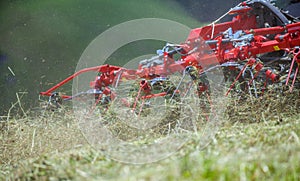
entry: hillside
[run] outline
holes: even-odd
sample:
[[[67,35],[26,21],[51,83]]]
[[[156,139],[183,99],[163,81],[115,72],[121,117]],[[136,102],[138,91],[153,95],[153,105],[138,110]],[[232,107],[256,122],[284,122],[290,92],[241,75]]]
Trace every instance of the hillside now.
[[[155,0],[150,1],[142,0],[116,1],[106,0],[96,1],[98,0],[85,1],[81,0],[51,1],[50,0],[38,1],[34,0],[22,1],[1,1],[0,12],[0,22],[1,26],[0,33],[0,70],[1,74],[0,79],[0,88],[2,95],[0,98],[1,105],[0,114],[5,115],[10,107],[17,99],[15,93],[19,92],[23,95],[24,107],[28,108],[37,106],[38,93],[45,90],[55,83],[73,73],[81,54],[90,42],[104,31],[113,26],[126,21],[142,18],[160,18],[173,20],[191,27],[197,27],[201,25],[198,21],[190,17],[182,7],[174,1],[169,0],[165,1]],[[145,45],[144,52],[137,52],[142,55],[145,51],[152,54],[164,44],[160,43]],[[125,59],[131,54],[127,53],[119,57],[120,60]],[[68,91],[71,87],[67,87],[63,91]],[[140,44],[137,46],[144,46]]]
[[[214,97],[214,85],[205,95],[199,96],[199,89],[191,89],[192,82],[189,76],[183,76],[179,73],[170,81],[163,76],[151,85],[155,93],[168,92],[162,97],[156,97],[150,100],[139,99],[141,88],[136,88],[143,82],[121,81],[120,85],[115,91],[127,97],[120,100],[112,98],[114,91],[100,100],[102,104],[95,105],[95,95],[78,97],[74,102],[73,107],[68,106],[71,100],[61,106],[49,106],[46,96],[40,99],[39,94],[74,72],[79,59],[86,48],[96,37],[110,28],[130,20],[145,18],[158,18],[172,20],[192,28],[200,27],[225,13],[227,9],[237,4],[238,0],[219,1],[215,0],[76,0],[10,0],[0,2],[0,120],[0,180],[209,180],[213,181],[218,180],[300,180],[300,91],[296,85],[291,93],[288,87],[280,84],[271,84],[265,89],[268,82],[264,79],[257,82],[259,97],[249,96],[248,91],[258,93],[249,87],[245,95],[240,83],[226,96],[220,91],[219,97]],[[150,39],[131,42],[121,47],[108,58],[107,62],[116,65],[123,65],[129,60],[147,54],[153,54],[166,42]],[[145,32],[154,31],[163,36],[168,28],[147,29],[144,25]],[[184,87],[180,98],[174,90],[181,82]],[[71,83],[58,90],[71,95]],[[111,42],[119,42],[119,38],[113,36],[104,44],[111,48]],[[288,1],[278,0],[279,5],[286,6]],[[112,99],[110,107],[104,104]],[[133,30],[130,35],[139,34]],[[88,77],[89,82],[95,77]],[[96,47],[95,52],[100,52]],[[148,126],[138,127],[144,124]]]

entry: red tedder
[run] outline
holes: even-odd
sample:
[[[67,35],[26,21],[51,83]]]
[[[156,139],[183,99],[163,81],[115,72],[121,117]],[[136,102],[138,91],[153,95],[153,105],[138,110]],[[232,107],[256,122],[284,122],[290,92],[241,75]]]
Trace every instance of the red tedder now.
[[[167,44],[159,55],[150,59],[144,60],[139,63],[138,69],[134,70],[112,65],[102,65],[81,70],[72,75],[48,90],[39,94],[49,96],[51,101],[60,104],[62,100],[70,100],[78,97],[82,94],[70,95],[60,95],[54,91],[82,73],[94,71],[98,73],[94,81],[91,82],[92,89],[84,93],[94,95],[96,104],[107,104],[114,100],[118,95],[114,88],[119,84],[127,80],[134,80],[136,84],[136,93],[130,95],[134,96],[133,101],[123,99],[123,104],[134,109],[137,107],[137,100],[148,100],[159,97],[167,97],[171,98],[184,96],[178,87],[182,81],[177,86],[170,83],[168,76],[177,73],[183,73],[189,75],[190,79],[196,86],[196,94],[199,96],[210,91],[211,83],[206,79],[206,74],[213,71],[217,68],[221,68],[226,81],[231,83],[227,86],[226,95],[235,91],[243,92],[247,91],[257,97],[261,95],[267,84],[272,84],[280,86],[287,85],[292,89],[299,86],[299,79],[297,79],[300,63],[300,20],[284,11],[277,8],[267,1],[259,0],[250,0],[241,3],[237,6],[229,10],[226,15],[231,16],[232,20],[219,23],[224,16],[211,24],[200,28],[193,29],[190,33],[185,42],[180,44]],[[139,109],[143,109],[141,105]]]

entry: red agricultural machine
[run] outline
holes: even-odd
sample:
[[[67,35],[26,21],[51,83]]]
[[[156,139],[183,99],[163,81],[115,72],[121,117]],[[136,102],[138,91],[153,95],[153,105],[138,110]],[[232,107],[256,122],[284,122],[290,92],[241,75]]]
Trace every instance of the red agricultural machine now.
[[[160,97],[166,100],[181,100],[190,90],[188,85],[192,84],[197,88],[192,91],[195,97],[209,96],[213,82],[209,80],[207,74],[216,70],[221,70],[224,75],[227,85],[224,96],[230,95],[233,92],[240,92],[250,94],[255,97],[262,96],[264,90],[270,85],[274,85],[279,87],[286,86],[291,90],[299,87],[299,76],[297,77],[299,71],[300,61],[300,20],[284,11],[272,5],[269,1],[259,0],[250,0],[241,3],[235,7],[229,10],[226,17],[231,17],[231,20],[219,23],[226,15],[211,24],[200,28],[193,29],[190,33],[185,42],[178,44],[167,44],[158,55],[149,59],[140,61],[138,69],[134,70],[112,65],[104,65],[83,69],[77,72],[48,90],[39,94],[50,97],[49,102],[58,106],[64,101],[78,99],[84,95],[92,95],[94,100],[94,105],[105,105],[106,109],[119,95],[116,89],[127,81],[135,82],[130,86],[128,94],[120,99],[123,106],[135,111],[137,115],[143,114],[143,109],[152,105],[150,101]],[[88,91],[79,93],[72,95],[62,95],[56,92],[57,89],[76,77],[87,72],[96,72],[98,76],[90,83],[91,87]],[[190,81],[186,82],[180,79],[175,83],[169,77],[176,73],[188,77]]]

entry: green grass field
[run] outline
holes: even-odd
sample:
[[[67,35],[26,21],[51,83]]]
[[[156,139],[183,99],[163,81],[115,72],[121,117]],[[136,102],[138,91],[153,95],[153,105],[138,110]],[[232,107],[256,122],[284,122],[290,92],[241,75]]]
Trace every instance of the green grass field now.
[[[0,146],[0,154],[1,166],[0,179],[41,180],[158,180],[300,180],[300,164],[300,126],[299,106],[298,91],[283,98],[273,97],[264,97],[264,101],[247,101],[235,107],[233,103],[229,103],[227,109],[232,108],[236,111],[223,118],[221,127],[208,146],[200,149],[196,138],[186,144],[172,156],[155,163],[138,165],[121,163],[111,159],[102,152],[92,147],[88,144],[79,130],[72,114],[65,112],[42,112],[34,116],[13,119],[1,123]]]
[[[151,1],[143,0],[115,1],[107,0],[98,1],[94,0],[89,1],[75,0],[39,1],[33,0],[23,1],[17,0],[12,3],[0,1],[0,21],[2,25],[0,31],[0,53],[6,55],[8,60],[0,66],[1,76],[0,85],[1,95],[0,100],[2,104],[0,120],[0,180],[213,180],[273,180],[300,180],[300,98],[299,90],[281,96],[267,95],[259,99],[254,100],[250,99],[238,104],[232,99],[224,108],[227,114],[222,118],[220,127],[216,135],[205,148],[199,147],[197,137],[193,138],[173,155],[155,163],[138,165],[121,163],[106,156],[104,152],[98,150],[89,145],[76,124],[74,115],[67,110],[58,111],[28,110],[24,107],[36,107],[38,91],[42,91],[73,72],[80,55],[89,42],[102,32],[110,27],[131,19],[153,17],[173,20],[187,25],[193,28],[202,25],[192,18],[176,3],[170,0],[165,1],[155,0]],[[153,54],[162,42],[151,42],[145,45]],[[112,57],[116,59],[124,54],[130,47],[125,48]],[[8,66],[14,71],[15,75],[12,80]],[[16,100],[16,92],[21,100]],[[135,46],[142,46],[138,41]],[[68,91],[68,85],[64,91]],[[132,58],[127,56],[123,59]]]
[[[201,24],[190,16],[175,2],[171,0],[164,1],[156,0],[149,1],[145,0],[130,0],[126,1],[110,0],[92,0],[88,1],[78,0],[53,1],[47,0],[42,1],[31,0],[27,1],[13,1],[1,2],[0,7],[0,55],[6,56],[5,60],[0,61],[0,89],[3,96],[0,97],[0,114],[6,114],[12,103],[16,101],[15,92],[25,92],[23,99],[24,101],[23,106],[27,108],[35,107],[37,105],[38,93],[47,89],[54,84],[73,73],[81,55],[90,42],[104,31],[118,24],[131,20],[143,18],[159,18],[172,20],[193,28],[201,26]],[[166,43],[159,42],[134,45],[128,48],[126,46],[115,54],[111,59],[117,60],[121,64],[129,60],[133,57],[148,54],[155,54],[156,50]],[[72,88],[68,84],[62,91],[68,92]],[[8,66],[14,73],[14,75],[9,71]],[[136,49],[140,51],[133,51]]]

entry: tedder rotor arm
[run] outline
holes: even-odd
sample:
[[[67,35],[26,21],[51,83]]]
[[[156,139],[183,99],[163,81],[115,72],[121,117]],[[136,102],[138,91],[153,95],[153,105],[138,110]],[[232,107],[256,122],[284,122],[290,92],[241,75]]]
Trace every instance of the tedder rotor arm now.
[[[60,87],[67,83],[76,77],[84,73],[89,72],[94,72],[92,71],[99,72],[110,72],[110,70],[114,70],[114,71],[122,69],[120,68],[122,67],[106,65],[100,65],[102,66],[98,66],[87,68],[85,68],[76,72],[72,75],[68,77],[62,81],[57,84],[46,91],[44,92],[40,92],[40,95],[49,96],[53,95],[54,91]],[[66,95],[62,95],[60,96],[64,99],[69,99],[73,96]]]

